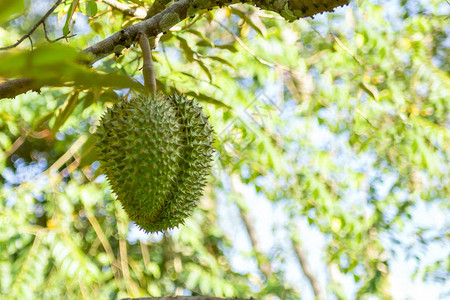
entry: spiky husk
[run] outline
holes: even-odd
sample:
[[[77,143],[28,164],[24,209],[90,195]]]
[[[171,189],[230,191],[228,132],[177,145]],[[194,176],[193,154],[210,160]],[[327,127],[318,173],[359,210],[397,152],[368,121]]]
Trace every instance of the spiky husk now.
[[[102,117],[96,133],[98,140],[97,146],[102,169],[108,178],[114,192],[130,218],[145,231],[154,232],[170,229],[182,224],[191,213],[204,188],[212,157],[212,130],[207,118],[200,107],[192,100],[178,94],[167,96],[159,96],[155,99],[142,96],[131,100],[119,103],[108,109]]]

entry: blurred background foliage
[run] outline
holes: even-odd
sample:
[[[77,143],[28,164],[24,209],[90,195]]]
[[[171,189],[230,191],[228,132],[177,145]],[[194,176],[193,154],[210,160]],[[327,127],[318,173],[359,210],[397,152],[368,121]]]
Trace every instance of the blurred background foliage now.
[[[448,3],[444,1],[352,1],[351,5],[331,13],[288,23],[278,15],[242,5],[202,12],[193,19],[187,19],[162,36],[153,55],[158,75],[158,87],[166,92],[176,89],[201,101],[215,130],[215,162],[203,199],[185,226],[164,234],[145,236],[130,222],[99,172],[91,135],[104,108],[124,98],[133,97],[141,89],[141,55],[138,47],[127,48],[120,57],[108,56],[90,69],[78,63],[85,58],[77,52],[140,20],[114,9],[102,1],[66,1],[61,4],[45,23],[49,39],[68,37],[55,43],[48,43],[42,26],[18,47],[0,52],[0,79],[26,76],[53,85],[15,98],[0,100],[0,297],[27,299],[43,298],[100,299],[178,294],[267,299],[315,298],[304,278],[293,274],[305,273],[310,282],[320,285],[314,292],[319,299],[392,299],[399,288],[391,279],[392,267],[402,254],[412,269],[409,279],[444,285],[450,274],[449,247],[449,189],[450,104]],[[0,40],[2,47],[15,43],[50,8],[52,1],[0,1]],[[119,1],[133,8],[149,8],[151,1]],[[308,252],[321,258],[318,262],[308,258]],[[448,296],[448,290],[440,289],[440,297]],[[308,261],[312,272],[308,278]]]

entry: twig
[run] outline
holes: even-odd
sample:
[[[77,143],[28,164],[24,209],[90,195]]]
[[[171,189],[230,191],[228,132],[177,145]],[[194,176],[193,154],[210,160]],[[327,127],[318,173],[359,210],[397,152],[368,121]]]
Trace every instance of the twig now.
[[[363,63],[361,59],[356,55],[348,48],[346,47],[338,37],[331,33],[330,34],[331,36],[336,43],[340,45],[342,49],[348,53],[358,64],[363,65]]]
[[[146,13],[144,9],[140,8],[140,7],[136,9],[132,8],[125,4],[117,1],[115,0],[100,0],[103,2],[107,4],[113,8],[123,13],[128,15],[133,16],[139,19],[143,19],[146,18]]]
[[[42,24],[43,26],[45,37],[48,42],[53,43],[62,39],[66,38],[70,38],[76,36],[76,34],[73,34],[66,37],[62,36],[56,39],[53,39],[53,40],[48,37],[48,34],[45,21]]]
[[[101,226],[94,214],[89,211],[86,206],[85,214],[88,220],[92,226],[98,237],[103,247],[107,254],[110,261],[114,278],[117,285],[120,286],[119,282],[120,282],[121,278],[120,277],[121,269],[120,265],[116,259],[112,247]]]
[[[63,0],[57,0],[57,1],[43,17],[35,24],[29,32],[20,38],[17,42],[12,45],[5,47],[0,48],[0,50],[5,50],[13,48],[17,46],[22,43],[25,39],[29,38],[32,39],[30,37],[39,26],[41,24],[45,22],[45,21],[48,17],[57,7],[62,1]]]
[[[247,232],[253,249],[255,254],[259,269],[264,276],[267,281],[273,277],[273,270],[270,264],[269,260],[265,255],[259,240],[257,234],[253,218],[245,205],[245,193],[244,189],[245,187],[240,178],[238,174],[231,174],[230,177],[231,185],[233,192],[237,193],[242,199],[242,203],[236,202],[243,222]]]
[[[57,171],[60,168],[71,159],[76,151],[78,151],[88,139],[87,135],[81,135],[73,144],[54,164],[45,171],[46,174],[50,174]]]
[[[128,260],[127,244],[126,235],[128,227],[128,223],[119,217],[120,211],[116,209],[117,228],[119,235],[119,252],[121,268],[125,284],[126,289],[129,294],[134,295],[138,293],[138,288],[135,282],[131,279]],[[125,231],[123,227],[126,227]]]
[[[212,20],[222,27],[231,34],[234,38],[241,46],[245,50],[257,60],[261,63],[270,67],[276,68],[277,67],[285,71],[290,71],[294,70],[290,67],[289,67],[279,64],[269,62],[258,56],[253,50],[246,46],[244,42],[234,33],[224,25],[214,20]]]
[[[337,36],[332,33],[330,33],[330,35],[335,42],[355,60],[358,64],[363,65],[363,64],[362,60],[349,49],[343,43]],[[328,41],[327,40],[313,25],[313,24],[309,21],[311,27],[324,41]]]
[[[377,128],[363,112],[357,108],[356,109],[355,111],[363,117],[372,127]]]
[[[89,20],[97,18],[105,14],[110,13],[114,10],[112,9],[114,8],[110,7],[109,8],[97,13],[97,14],[94,15],[88,18],[91,19]]]
[[[190,28],[192,26],[199,20],[203,17],[203,14],[199,14],[193,21],[188,24],[187,24],[180,28],[180,31]]]
[[[45,233],[41,231],[39,231],[36,235],[30,250],[27,253],[25,261],[21,264],[20,269],[17,275],[16,276],[14,283],[11,290],[16,292],[16,285],[19,285],[25,281],[25,277],[29,274],[30,270],[33,266],[33,262],[35,261],[38,249],[41,244],[42,237]],[[10,296],[14,297],[11,293]]]
[[[307,254],[300,241],[298,241],[296,236],[296,238],[291,238],[294,248],[295,253],[301,268],[304,274],[307,278],[311,285],[316,300],[326,300],[326,294],[316,275],[313,271],[313,269],[308,260]]]
[[[28,36],[29,41],[30,39],[31,50],[33,50],[33,41],[31,37],[32,36]]]
[[[144,79],[145,87],[149,93],[154,99],[156,95],[156,83],[155,72],[152,59],[151,49],[147,35],[143,32],[141,32],[139,38],[139,44],[142,50],[143,62],[143,67],[142,71]]]
[[[150,263],[150,257],[149,255],[147,243],[140,240],[139,242],[141,251],[145,269],[148,270]]]
[[[7,158],[11,155],[22,145],[25,140],[25,138],[22,134],[22,136],[19,136],[16,140],[11,146],[11,147],[4,152],[5,157]]]

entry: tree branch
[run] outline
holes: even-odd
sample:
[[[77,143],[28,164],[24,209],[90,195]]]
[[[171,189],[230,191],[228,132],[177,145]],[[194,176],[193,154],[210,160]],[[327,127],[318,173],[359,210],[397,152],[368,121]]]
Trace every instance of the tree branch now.
[[[262,247],[258,239],[256,229],[254,225],[254,221],[251,215],[248,211],[248,209],[241,204],[238,203],[238,207],[245,227],[249,236],[249,238],[253,248],[260,272],[265,276],[266,280],[269,280],[273,275],[273,271],[268,258],[264,254]],[[241,196],[245,195],[244,186],[238,174],[232,174],[230,177],[232,189]]]
[[[12,45],[4,47],[1,47],[0,50],[5,50],[13,48],[17,46],[21,43],[26,39],[29,38],[31,39],[31,34],[38,28],[40,24],[43,24],[48,17],[57,7],[62,1],[63,0],[57,0],[57,1],[47,12],[28,32],[28,33],[21,37],[17,42]]]
[[[90,65],[91,64],[111,54],[120,55],[123,49],[128,48],[137,40],[137,36],[139,32],[144,32],[150,37],[156,36],[162,32],[166,32],[172,27],[187,17],[193,16],[201,10],[230,5],[237,3],[245,3],[257,6],[263,9],[273,11],[278,13],[286,19],[291,21],[327,11],[333,11],[336,7],[348,4],[349,0],[246,0],[180,0],[159,13],[148,19],[141,22],[125,28],[103,40],[82,51],[91,55]],[[32,80],[21,79],[17,79],[18,81],[11,80],[0,84],[0,99],[7,98],[12,98],[18,95],[34,88],[41,88],[32,85]]]
[[[53,43],[65,38],[67,39],[73,37],[77,35],[75,34],[69,35],[66,37],[62,36],[58,38],[54,39],[53,40],[49,38],[47,30],[45,21],[43,22],[42,23],[45,37],[48,42]]]
[[[245,227],[249,236],[258,264],[258,266],[262,274],[265,276],[266,280],[268,280],[273,276],[273,271],[268,258],[265,256],[256,234],[256,229],[254,225],[254,221],[252,217],[248,211],[239,207],[239,210]]]
[[[148,11],[146,16],[145,18],[147,19],[152,17],[158,13],[162,11],[166,8],[167,4],[170,3],[171,0],[155,0],[154,2]]]
[[[156,96],[156,85],[155,70],[153,64],[150,44],[148,39],[145,33],[140,33],[139,42],[142,51],[143,61],[143,66],[142,71],[144,79],[145,87],[149,93],[154,99]]]
[[[40,87],[35,87],[33,83],[33,80],[26,78],[18,78],[20,79],[15,79],[8,81],[7,81],[0,83],[0,99],[9,98],[13,98],[18,95],[34,89],[39,90]]]
[[[301,244],[293,239],[292,238],[293,245],[294,243],[294,248],[297,258],[305,276],[306,276],[309,281],[311,285],[316,298],[316,300],[326,300],[326,295],[321,286],[309,263],[306,252]]]
[[[141,22],[125,28],[103,40],[82,51],[91,55],[91,64],[113,53],[117,55],[120,55],[123,49],[131,47],[134,42],[137,41],[138,34],[142,32],[146,33],[148,37],[153,37],[162,32],[167,32],[172,27],[181,21],[185,19],[189,10],[192,9],[192,0],[180,0],[169,7],[160,13],[148,19]],[[199,9],[195,9],[194,14],[199,11]]]

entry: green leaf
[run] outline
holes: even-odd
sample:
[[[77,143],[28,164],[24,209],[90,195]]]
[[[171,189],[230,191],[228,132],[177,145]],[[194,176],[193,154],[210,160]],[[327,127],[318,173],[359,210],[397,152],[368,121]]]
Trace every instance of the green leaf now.
[[[216,45],[209,41],[203,40],[200,41],[195,44],[200,47],[218,48],[221,49],[227,50],[233,53],[239,52],[238,51],[238,49],[232,44]]]
[[[52,128],[53,133],[56,134],[61,126],[63,125],[68,118],[72,113],[76,106],[78,102],[79,96],[79,91],[75,91],[71,93],[70,93],[66,100],[61,108],[56,111],[56,118],[54,124]]]
[[[171,33],[173,32],[168,31],[170,32],[166,32],[168,33],[162,35],[160,39],[160,42],[165,42],[169,40],[173,37],[175,36]]]
[[[259,34],[264,37],[265,37],[265,34],[262,32],[267,30],[263,27],[263,29],[259,28],[245,13],[232,7],[230,7],[232,13],[238,16],[242,19],[250,26]],[[261,22],[261,25],[259,26],[263,26]]]
[[[221,89],[221,87],[214,83],[206,81],[207,80],[203,80],[193,75],[186,72],[179,72],[178,74],[182,74],[183,75],[191,78],[198,81],[204,81],[213,86],[217,88],[217,89]],[[171,73],[173,74],[177,74],[178,73]]]
[[[209,11],[204,12],[203,16],[207,19],[210,24],[213,20],[214,18],[214,16],[211,11],[207,10]]]
[[[224,107],[230,109],[232,109],[232,107],[226,104],[219,100],[213,98],[202,93],[196,92],[191,92],[193,91],[185,93],[185,95],[196,98],[199,101],[212,104],[220,107]]]
[[[209,42],[205,40],[202,40],[196,43],[196,45],[200,47],[209,47],[211,48],[215,46]]]
[[[90,91],[82,98],[83,100],[83,110],[85,109],[94,103],[98,101],[102,92],[102,91],[101,87],[100,87],[96,86],[98,87],[93,87],[91,91]]]
[[[103,102],[112,102],[114,103],[119,101],[119,95],[111,88],[107,88],[109,89],[104,90],[102,94],[100,96],[100,101]]]
[[[232,44],[225,44],[223,45],[214,45],[215,48],[225,49],[233,53],[239,52],[238,51],[238,49]]]
[[[131,88],[139,91],[143,91],[143,86],[139,83],[127,76],[113,73],[101,73],[91,69],[82,63],[86,56],[73,48],[62,44],[52,44],[37,48],[29,52],[16,52],[0,53],[0,76],[5,78],[24,77],[32,79],[37,83],[44,85],[49,84],[56,86],[68,83],[86,88],[100,86],[119,88]]]
[[[379,92],[378,92],[377,88],[373,85],[368,84],[364,82],[360,82],[360,87],[370,95],[374,100],[378,101]]]
[[[196,60],[198,59],[194,60],[196,61],[207,75],[209,79],[210,82],[212,82],[212,76],[209,70],[204,63],[200,60]]]
[[[70,19],[71,21],[71,16],[70,12],[71,12],[73,7],[73,3],[71,3],[69,9],[69,13],[67,15],[64,27],[63,28],[63,36],[66,37],[67,37],[70,31],[69,29]]]
[[[80,157],[80,161],[78,167],[82,168],[91,164],[98,159],[97,150],[96,152],[95,144],[97,141],[96,137],[93,135],[89,135],[88,139],[87,140],[79,151]]]
[[[11,20],[18,17],[24,9],[24,0],[13,0],[15,1],[7,0],[0,0],[0,23]]]
[[[209,58],[213,60],[215,60],[221,63],[229,66],[236,70],[235,66],[231,64],[231,63],[224,59],[220,57],[216,56],[207,56],[207,58]]]
[[[75,48],[60,44],[52,44],[37,48],[29,52],[19,52],[16,50],[0,53],[0,75],[6,77],[11,77],[25,75],[29,75],[36,69],[40,69],[36,72],[43,72],[42,68],[49,72],[50,65],[54,65],[55,67],[54,71],[56,75],[60,70],[59,66],[74,62],[77,58],[82,60],[82,56]]]
[[[88,70],[80,70],[80,72],[74,73],[72,79],[74,80],[74,84],[83,86],[83,88],[96,87],[94,86],[112,87],[119,89],[130,88],[141,92],[145,91],[143,85],[136,81],[135,81],[128,77],[123,75],[112,73],[103,74]]]
[[[203,41],[211,47],[213,47],[213,43],[200,32],[200,31],[192,29],[189,29],[185,31],[188,32],[197,36]]]
[[[183,37],[176,36],[176,37],[180,42],[180,46],[182,50],[183,50],[187,60],[190,62],[193,62],[194,60],[194,55],[192,50],[189,46],[186,40],[187,39],[181,38]]]
[[[89,17],[91,17],[97,14],[98,9],[97,8],[97,3],[93,1],[87,1],[85,5],[86,7],[86,15]]]
[[[50,111],[50,112],[43,116],[39,118],[27,132],[26,136],[27,136],[38,129],[40,126],[46,122],[51,119],[51,118],[54,114],[54,111]]]
[[[77,8],[79,0],[74,0],[71,4],[68,11],[64,27],[63,28],[63,33],[64,37],[67,37],[70,32],[69,26],[72,19],[73,15]]]
[[[102,33],[103,28],[101,24],[98,22],[90,22],[90,25],[92,29],[95,33]]]

